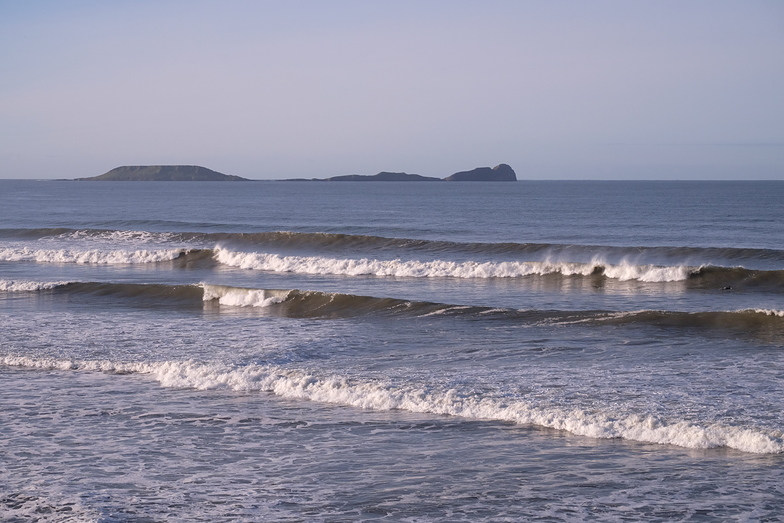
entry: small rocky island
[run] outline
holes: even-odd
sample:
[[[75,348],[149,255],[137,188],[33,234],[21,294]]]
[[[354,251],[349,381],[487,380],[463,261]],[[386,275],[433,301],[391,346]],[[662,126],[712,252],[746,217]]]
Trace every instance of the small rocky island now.
[[[485,167],[481,167],[468,171],[463,171],[453,174],[445,179],[445,181],[517,181],[516,174],[514,170],[507,164],[500,164],[493,168]]]
[[[247,179],[237,176],[223,174],[201,166],[185,165],[156,165],[154,166],[123,166],[115,168],[101,175],[87,178],[77,178],[76,181],[251,181]]]

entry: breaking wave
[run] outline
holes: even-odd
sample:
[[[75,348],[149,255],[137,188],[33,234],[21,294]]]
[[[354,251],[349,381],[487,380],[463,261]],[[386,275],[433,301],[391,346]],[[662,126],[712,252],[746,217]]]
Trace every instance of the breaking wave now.
[[[182,249],[140,250],[113,250],[91,249],[85,250],[63,249],[35,249],[28,247],[12,247],[8,248],[0,248],[0,261],[52,263],[100,264],[105,265],[130,264],[141,264],[175,260],[187,252]]]
[[[284,302],[293,293],[298,291],[273,290],[261,289],[250,289],[215,285],[201,284],[203,291],[203,301],[208,302],[216,299],[220,305],[234,307],[266,307]]]
[[[520,398],[503,400],[472,391],[463,391],[453,388],[445,389],[433,384],[402,383],[329,375],[324,376],[304,370],[253,364],[245,366],[200,363],[189,361],[139,362],[135,363],[89,360],[36,359],[24,356],[7,355],[0,358],[0,364],[33,369],[98,371],[108,373],[149,375],[164,387],[210,390],[221,389],[272,393],[280,397],[342,405],[374,410],[404,410],[412,412],[454,416],[472,419],[497,420],[561,430],[577,435],[595,438],[619,438],[636,441],[700,449],[726,447],[750,453],[777,454],[784,452],[784,440],[781,431],[721,424],[703,424],[682,420],[666,420],[643,414],[616,416],[609,412],[589,412],[583,410],[542,406],[531,400]]]
[[[680,260],[679,264],[701,266],[712,260],[719,260],[723,263],[742,265],[749,260],[761,261],[779,266],[784,262],[784,250],[718,247],[648,246],[627,247],[594,245],[535,243],[496,243],[464,242],[328,233],[279,231],[241,233],[159,232],[128,230],[45,228],[41,229],[0,229],[0,238],[30,239],[96,240],[119,243],[189,243],[196,242],[201,247],[218,244],[241,246],[247,250],[273,248],[314,251],[399,252],[470,255],[482,258],[500,256],[545,258],[584,261],[600,256],[616,264],[622,260],[657,259]]]
[[[5,292],[32,292],[44,290],[49,290],[69,284],[71,282],[63,281],[47,282],[24,280],[8,280],[0,279],[0,291]]]
[[[214,257],[219,263],[233,267],[278,272],[359,276],[364,275],[401,277],[508,278],[551,274],[588,276],[598,274],[623,281],[634,280],[645,282],[659,282],[682,281],[699,272],[701,268],[684,266],[668,267],[624,264],[610,265],[597,261],[586,263],[552,262],[519,262],[515,261],[501,262],[459,262],[439,260],[427,261],[403,260],[384,260],[363,258],[357,259],[345,259],[310,256],[286,256],[278,254],[251,252],[238,252],[216,247]]]

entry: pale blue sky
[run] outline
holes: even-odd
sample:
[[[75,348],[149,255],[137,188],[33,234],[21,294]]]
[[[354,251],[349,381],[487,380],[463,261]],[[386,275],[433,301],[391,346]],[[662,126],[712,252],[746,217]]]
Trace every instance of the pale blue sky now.
[[[59,178],[97,175],[119,165],[194,164],[250,178],[320,177],[391,170],[443,177],[460,170],[506,162],[513,166],[521,179],[784,179],[784,1],[756,1],[393,1],[25,1],[1,0],[0,5],[0,178]]]

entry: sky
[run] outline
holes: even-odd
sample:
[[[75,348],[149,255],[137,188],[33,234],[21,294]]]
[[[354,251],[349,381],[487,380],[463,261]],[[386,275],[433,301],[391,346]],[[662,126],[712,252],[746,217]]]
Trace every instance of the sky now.
[[[55,1],[0,0],[0,178],[37,179],[95,176],[121,165],[189,164],[254,179],[306,178],[397,171],[442,177],[476,167],[509,163],[521,179],[784,179],[784,2],[777,0],[658,0],[654,2],[552,0],[280,1],[201,0]]]

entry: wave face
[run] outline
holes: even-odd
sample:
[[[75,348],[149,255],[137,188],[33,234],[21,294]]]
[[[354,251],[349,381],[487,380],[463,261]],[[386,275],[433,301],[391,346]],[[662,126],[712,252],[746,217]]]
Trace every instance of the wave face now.
[[[190,388],[201,390],[226,389],[236,391],[255,391],[270,392],[282,397],[337,404],[376,410],[396,410],[454,416],[473,419],[497,420],[567,431],[573,434],[595,438],[622,438],[635,441],[675,445],[688,448],[705,448],[728,447],[746,452],[763,454],[784,452],[784,440],[780,431],[759,430],[715,424],[704,426],[684,421],[658,419],[651,416],[628,416],[620,419],[606,413],[538,406],[531,401],[504,401],[454,389],[441,390],[414,384],[409,385],[375,381],[351,379],[337,375],[321,376],[305,371],[274,366],[250,365],[241,367],[176,361],[149,363],[129,363],[95,360],[72,360],[40,359],[10,355],[0,358],[3,365],[52,370],[80,370],[125,374],[134,373],[150,375],[165,387]]]

